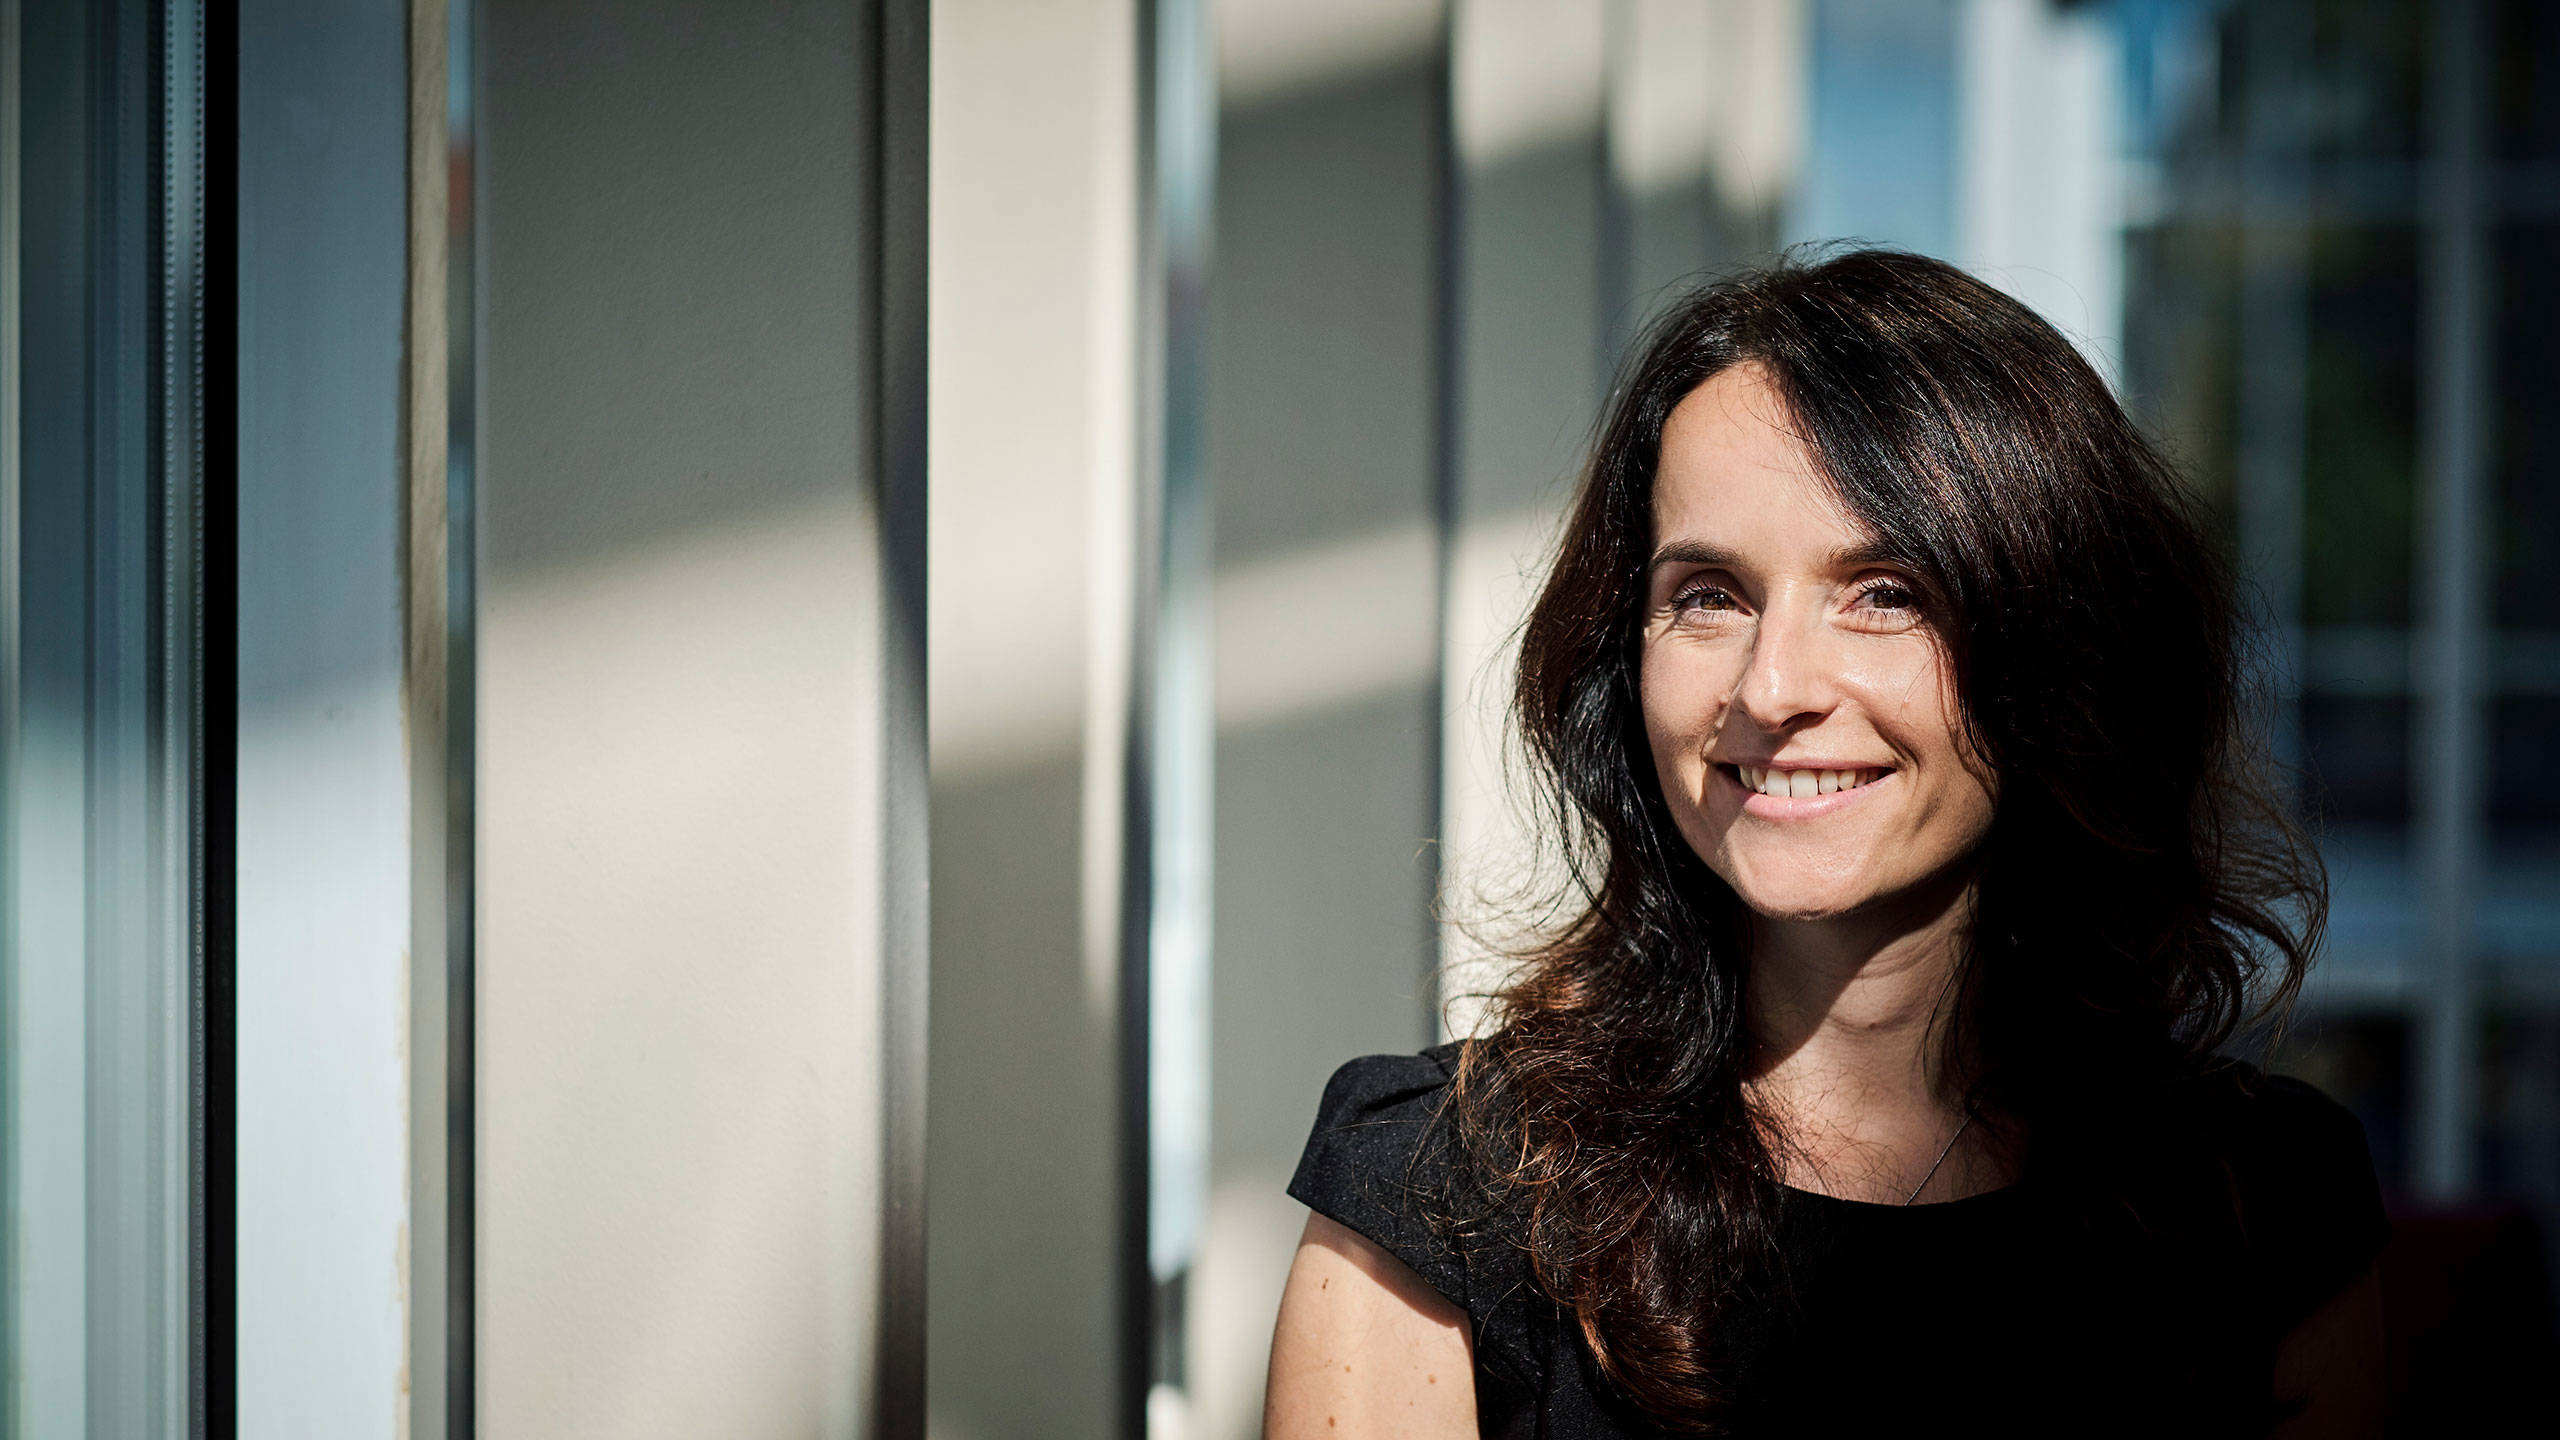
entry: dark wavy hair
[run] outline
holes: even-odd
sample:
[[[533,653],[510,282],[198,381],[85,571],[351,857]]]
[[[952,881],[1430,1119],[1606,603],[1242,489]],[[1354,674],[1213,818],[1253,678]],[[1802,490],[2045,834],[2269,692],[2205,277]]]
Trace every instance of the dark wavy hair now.
[[[1649,756],[1637,682],[1655,472],[1666,417],[1696,387],[1737,364],[1761,368],[1825,480],[1860,524],[1921,581],[1972,741],[1998,778],[1994,820],[1971,861],[1976,903],[1939,1044],[2036,1173],[2104,1167],[2070,1138],[2096,1129],[2120,1140],[2166,1087],[2289,1008],[2322,930],[2326,880],[2252,747],[2235,585],[2182,483],[2070,342],[2020,302],[1942,262],[1872,248],[1784,263],[1694,292],[1650,327],[1616,386],[1546,583],[1523,629],[1513,719],[1575,889],[1492,1004],[1493,1033],[1465,1048],[1453,1097],[1467,1145],[1521,1216],[1538,1282],[1576,1317],[1601,1369],[1628,1401],[1673,1430],[1712,1434],[1730,1419],[1788,1290],[1777,1227],[1786,1200],[1772,1156],[1788,1137],[1746,1094],[1753,1045],[1743,1012],[1751,917],[1674,828]]]

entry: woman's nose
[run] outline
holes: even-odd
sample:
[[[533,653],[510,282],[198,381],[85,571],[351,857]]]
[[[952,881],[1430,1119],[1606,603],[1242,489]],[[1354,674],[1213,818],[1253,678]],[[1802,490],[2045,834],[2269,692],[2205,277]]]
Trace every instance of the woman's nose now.
[[[1771,613],[1762,618],[1735,697],[1736,703],[1753,723],[1765,731],[1779,732],[1797,728],[1826,714],[1836,701],[1837,689],[1833,655],[1818,617],[1793,617]]]

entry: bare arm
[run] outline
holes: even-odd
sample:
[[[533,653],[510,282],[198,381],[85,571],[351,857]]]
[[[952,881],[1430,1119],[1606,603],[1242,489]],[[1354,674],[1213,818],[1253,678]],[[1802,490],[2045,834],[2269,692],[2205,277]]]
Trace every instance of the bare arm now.
[[[1264,1423],[1265,1440],[1334,1440],[1376,1436],[1414,1437],[1418,1440],[1472,1440],[1476,1436],[1471,1337],[1465,1313],[1376,1244],[1317,1214],[1306,1225],[1284,1292],[1272,1348]]]
[[[2304,1408],[2272,1432],[2281,1440],[2368,1440],[2383,1434],[2385,1396],[2383,1383],[2384,1345],[2381,1293],[2378,1271],[2371,1269],[2299,1325],[2279,1347],[2275,1372],[2276,1393],[2282,1400],[2304,1402]]]

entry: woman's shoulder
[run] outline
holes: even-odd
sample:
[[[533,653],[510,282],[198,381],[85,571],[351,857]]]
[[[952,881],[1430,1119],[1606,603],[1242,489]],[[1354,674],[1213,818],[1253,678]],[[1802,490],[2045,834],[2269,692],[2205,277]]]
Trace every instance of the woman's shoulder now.
[[[2362,1275],[2380,1254],[2391,1230],[2363,1127],[2354,1114],[2310,1083],[2235,1060],[2218,1060],[2197,1069],[2178,1089],[2178,1117],[2211,1154],[2227,1194],[2247,1263],[2283,1323],[2297,1320]]]
[[[1520,1374],[1532,1361],[1533,1285],[1517,1225],[1496,1186],[1487,1180],[1467,1141],[1455,1087],[1467,1042],[1453,1042],[1412,1054],[1363,1056],[1339,1065],[1325,1085],[1307,1142],[1287,1193],[1381,1248],[1470,1313],[1481,1358]]]
[[[1406,1251],[1417,1250],[1426,1263],[1439,1257],[1431,1222],[1465,1187],[1466,1156],[1450,1101],[1465,1042],[1454,1042],[1412,1054],[1367,1055],[1342,1063],[1327,1081],[1289,1193],[1304,1203],[1376,1241],[1432,1279],[1431,1271]]]
[[[2218,1057],[2193,1069],[2172,1091],[2175,1120],[2240,1174],[2272,1182],[2290,1180],[2315,1189],[2374,1191],[2373,1170],[2363,1126],[2352,1112],[2304,1079],[2269,1072],[2244,1061]]]
[[[1343,1062],[1333,1073],[1324,1088],[1317,1116],[1318,1128],[1432,1125],[1447,1099],[1467,1042],[1453,1041],[1415,1053],[1366,1055]]]

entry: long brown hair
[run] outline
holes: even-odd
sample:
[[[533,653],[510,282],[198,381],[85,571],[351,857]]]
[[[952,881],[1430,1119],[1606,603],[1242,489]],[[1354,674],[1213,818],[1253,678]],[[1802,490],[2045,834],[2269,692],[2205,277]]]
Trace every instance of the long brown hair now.
[[[1655,470],[1666,416],[1700,384],[1738,363],[1764,368],[1824,479],[1861,524],[1923,583],[1973,742],[1999,778],[1995,819],[1976,855],[1974,918],[1943,1043],[1966,1061],[1978,1103],[2022,1133],[2030,1173],[2073,1163],[2064,1127],[2041,1119],[2113,1104],[2124,1112],[2292,1003],[2324,921],[2325,879],[2250,751],[2234,584],[2176,476],[2072,344],[2021,303],[1941,262],[1898,252],[1857,249],[1814,263],[1789,262],[1697,291],[1649,329],[1615,391],[1549,576],[1524,629],[1514,702],[1519,736],[1576,893],[1493,1003],[1494,1033],[1466,1048],[1454,1097],[1469,1146],[1520,1212],[1539,1283],[1575,1316],[1602,1370],[1631,1403],[1672,1429],[1711,1434],[1748,1384],[1754,1341],[1786,1296],[1773,1142],[1784,1133],[1745,1094],[1747,914],[1674,829],[1649,757],[1635,678]]]

